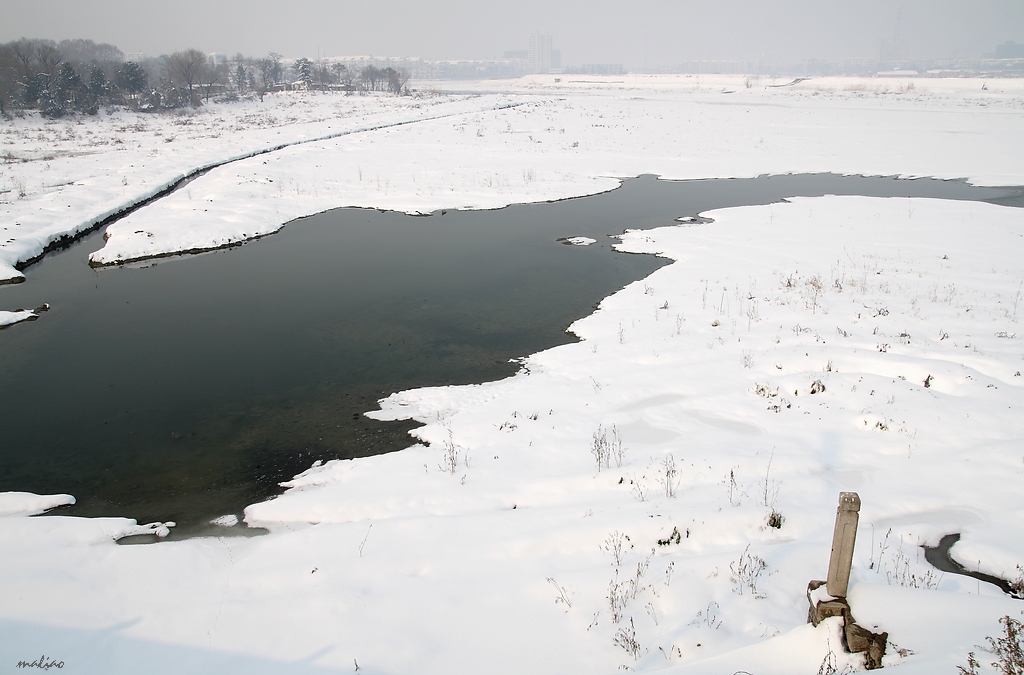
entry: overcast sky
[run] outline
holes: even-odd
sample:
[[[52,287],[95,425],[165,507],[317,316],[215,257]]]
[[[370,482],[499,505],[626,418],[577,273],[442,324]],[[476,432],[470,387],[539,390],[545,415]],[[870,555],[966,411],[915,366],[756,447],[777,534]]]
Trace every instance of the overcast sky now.
[[[60,39],[85,38],[153,56],[186,48],[261,56],[274,50],[288,57],[328,55],[418,56],[431,59],[499,58],[505,50],[526,50],[530,32],[550,32],[566,66],[587,63],[623,63],[633,69],[694,59],[770,59],[779,65],[795,64],[806,58],[877,58],[881,42],[900,34],[911,58],[973,58],[994,50],[996,45],[1011,39],[1024,44],[1024,0],[614,0],[514,0],[508,3],[479,0],[369,0],[351,1],[307,0],[0,0],[0,42],[25,37]]]

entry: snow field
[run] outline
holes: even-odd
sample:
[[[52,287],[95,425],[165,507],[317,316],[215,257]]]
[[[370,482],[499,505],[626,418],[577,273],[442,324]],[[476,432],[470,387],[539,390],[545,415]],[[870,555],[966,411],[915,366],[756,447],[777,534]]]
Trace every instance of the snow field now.
[[[886,662],[908,673],[949,672],[1021,605],[981,583],[931,571],[918,547],[954,530],[964,534],[952,552],[964,562],[984,554],[980,569],[1011,578],[1024,557],[1021,533],[1022,430],[1018,290],[1024,272],[1019,210],[982,204],[926,200],[829,197],[706,213],[714,222],[627,233],[621,249],[662,254],[677,261],[605,300],[596,312],[571,327],[582,341],[530,356],[518,375],[496,383],[406,391],[385,399],[375,417],[421,419],[420,444],[396,454],[319,465],[294,478],[285,496],[246,508],[245,520],[273,532],[262,538],[204,538],[151,546],[117,546],[113,541],[133,520],[60,518],[1,518],[3,615],[25,638],[0,648],[7,659],[18,649],[51,652],[89,672],[108,672],[120,653],[154,642],[175,647],[153,672],[173,672],[191,658],[224,670],[280,672],[309,667],[366,672],[610,672],[624,666],[637,671],[814,673],[832,650],[839,667],[859,661],[839,651],[835,625],[806,626],[806,583],[825,574],[838,491],[857,490],[864,501],[850,597],[854,613],[864,625],[888,631],[893,644]],[[53,638],[83,626],[106,627],[103,641]],[[767,524],[773,509],[785,518],[779,530]]]

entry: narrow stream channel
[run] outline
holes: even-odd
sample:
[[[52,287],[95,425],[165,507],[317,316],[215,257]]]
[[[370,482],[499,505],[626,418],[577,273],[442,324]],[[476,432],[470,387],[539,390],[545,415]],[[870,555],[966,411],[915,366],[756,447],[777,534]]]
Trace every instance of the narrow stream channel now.
[[[27,268],[27,283],[0,288],[0,304],[6,309],[50,304],[51,309],[37,321],[0,330],[0,408],[4,416],[4,441],[0,449],[0,490],[75,494],[78,504],[60,512],[89,516],[112,515],[179,522],[174,537],[202,531],[209,520],[281,492],[278,484],[320,460],[375,455],[407,447],[413,422],[380,423],[361,415],[389,393],[414,387],[487,381],[511,375],[518,367],[509,360],[574,340],[564,329],[605,297],[668,262],[658,258],[612,252],[613,236],[627,229],[671,225],[679,217],[728,206],[771,203],[793,195],[852,194],[966,199],[1024,206],[1023,190],[975,188],[956,181],[847,177],[825,174],[676,182],[640,177],[609,193],[552,203],[514,206],[494,211],[450,211],[422,217],[360,209],[340,209],[290,223],[281,233],[237,248],[119,268],[90,269],[86,255],[102,245],[101,230]],[[589,247],[563,246],[557,239],[581,234],[599,240]]]
[[[239,156],[209,163],[186,172],[182,177],[154,194],[102,219],[75,235],[63,235],[46,246],[40,254],[17,264],[16,268],[22,271],[34,264],[52,252],[63,250],[96,231],[112,223],[122,219],[152,203],[180,190],[193,181],[214,170],[246,159],[276,152],[286,148],[325,141],[326,140],[454,117],[466,116],[474,113],[454,112],[419,118],[382,123],[308,138],[295,140],[251,151]],[[491,108],[495,110],[515,108],[526,104],[522,103],[504,103]],[[0,286],[9,283],[20,283],[23,279],[15,279],[7,281],[0,281]]]
[[[942,537],[938,545],[934,547],[923,546],[926,561],[934,567],[944,572],[966,576],[994,585],[1006,594],[1019,599],[1024,599],[1024,589],[1014,588],[1008,580],[978,571],[972,571],[953,559],[951,552],[952,547],[961,539],[960,533],[952,533]]]

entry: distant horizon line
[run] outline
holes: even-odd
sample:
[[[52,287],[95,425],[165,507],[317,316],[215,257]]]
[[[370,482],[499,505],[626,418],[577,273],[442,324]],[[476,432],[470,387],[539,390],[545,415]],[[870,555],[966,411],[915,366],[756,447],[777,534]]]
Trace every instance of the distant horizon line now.
[[[789,71],[806,68],[810,65],[829,67],[844,67],[854,63],[862,67],[885,64],[909,66],[919,65],[927,68],[934,65],[970,64],[990,60],[1015,60],[1024,58],[1024,44],[1012,39],[993,45],[992,51],[968,56],[948,57],[931,56],[894,58],[883,55],[870,56],[821,57],[808,55],[803,57],[745,56],[706,57],[700,56],[682,59],[662,60],[651,63],[636,63],[635,60],[598,59],[582,60],[551,69],[552,73],[576,74],[572,70],[597,66],[617,66],[626,72],[641,73],[659,73],[700,64],[715,64],[730,68],[743,66],[742,71]],[[466,57],[430,57],[419,55],[380,55],[364,54],[317,55],[316,59],[329,61],[414,62],[426,64],[496,64],[529,61],[528,58],[504,56]],[[129,50],[109,42],[98,42],[88,38],[64,38],[60,39],[40,37],[27,38],[23,36],[0,43],[7,44],[23,39],[52,41],[58,44],[65,41],[86,40],[98,45],[109,45],[119,50],[127,60],[155,60],[195,47],[185,47],[172,51],[149,53],[144,50]],[[232,61],[238,54],[248,59],[264,58],[267,54],[277,53],[284,62],[293,62],[302,58],[312,58],[307,55],[285,55],[272,49],[265,54],[247,54],[243,51],[201,50],[204,54],[222,56]],[[1020,51],[1022,55],[1007,57],[997,55],[1003,49],[1013,52]],[[505,51],[526,53],[525,49],[510,49]]]

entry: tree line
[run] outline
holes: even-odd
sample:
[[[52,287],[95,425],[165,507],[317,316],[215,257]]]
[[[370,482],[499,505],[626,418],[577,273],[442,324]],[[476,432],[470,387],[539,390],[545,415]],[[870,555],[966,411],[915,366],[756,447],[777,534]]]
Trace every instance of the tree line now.
[[[96,114],[101,106],[125,105],[137,110],[156,110],[198,106],[216,96],[227,98],[256,97],[262,101],[266,93],[294,88],[319,91],[407,93],[408,73],[389,67],[381,68],[371,64],[358,69],[324,59],[299,58],[288,66],[280,54],[273,52],[262,58],[252,58],[239,54],[231,59],[209,56],[195,48],[153,58],[129,59],[115,46],[86,40],[51,40],[23,38],[0,45],[0,115],[8,116],[17,111],[38,110],[43,116],[57,118],[71,113]]]

